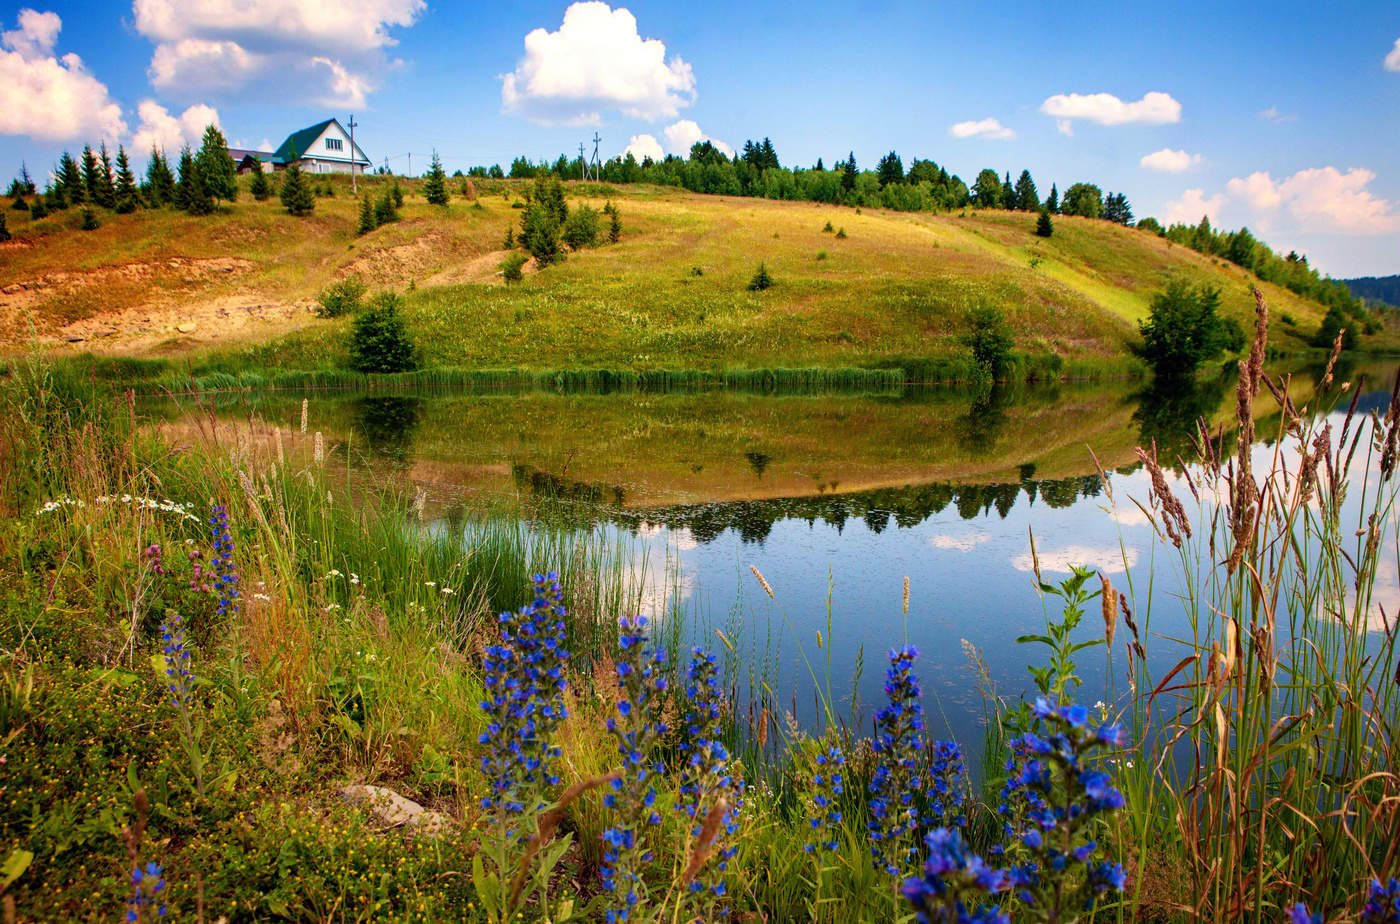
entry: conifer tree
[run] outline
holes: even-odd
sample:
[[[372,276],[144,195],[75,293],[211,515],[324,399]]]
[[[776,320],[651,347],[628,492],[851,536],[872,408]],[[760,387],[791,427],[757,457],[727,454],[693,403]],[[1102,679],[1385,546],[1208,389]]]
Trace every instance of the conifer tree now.
[[[1040,210],[1041,204],[1036,186],[1028,170],[1023,170],[1016,182],[1015,188],[1016,204],[1018,209],[1026,211]]]
[[[236,166],[228,152],[228,146],[225,137],[216,125],[210,124],[205,129],[200,149],[195,157],[196,166],[201,174],[201,180],[208,195],[214,199],[231,202],[236,200],[238,191]]]
[[[5,217],[4,212],[0,210],[0,242],[6,242],[11,240],[12,236],[8,229]]]
[[[1036,235],[1041,237],[1048,238],[1053,235],[1053,222],[1047,209],[1042,206],[1037,223],[1035,231]]]
[[[1045,203],[1046,210],[1051,213],[1057,213],[1060,211],[1059,196],[1056,184],[1052,183],[1052,189],[1050,194]]]
[[[45,202],[46,196],[38,194],[35,198],[30,210],[32,220],[36,221],[49,215],[49,210]]]
[[[375,221],[378,226],[398,221],[399,217],[392,189],[386,188],[375,204]]]
[[[288,212],[295,216],[306,216],[313,212],[315,205],[315,199],[309,184],[306,180],[294,155],[285,173],[280,194],[280,200]]]
[[[24,195],[32,196],[36,194],[36,187],[34,182],[27,170],[27,164],[22,160],[19,183]]]
[[[140,203],[135,177],[131,169],[129,161],[123,147],[119,146],[118,154],[116,159],[115,210],[118,214],[128,214],[134,211]]]
[[[50,206],[51,210],[66,210],[69,205],[62,186],[55,186],[50,195]]]
[[[432,155],[431,164],[423,186],[423,191],[426,201],[431,204],[444,206],[448,204],[449,196],[446,186],[446,176],[437,153],[434,151]]]
[[[366,192],[361,201],[357,234],[362,235],[372,232],[377,226],[375,211],[368,192]]]
[[[145,193],[148,205],[153,208],[168,206],[175,202],[175,179],[165,155],[159,148],[152,148],[146,175]]]
[[[1013,184],[1008,170],[1006,172],[1002,187],[1002,197],[1001,208],[1011,210],[1018,208],[1018,201],[1015,187]]]
[[[266,174],[260,163],[255,167],[250,186],[250,192],[254,200],[261,202],[270,197],[272,190]]]
[[[510,225],[507,229],[503,242],[503,249],[509,251],[515,249],[516,243],[514,230],[514,226]]]
[[[81,230],[86,231],[92,231],[100,228],[100,223],[95,214],[91,208],[85,207],[82,211],[82,219]]]
[[[395,210],[403,207],[404,201],[404,195],[396,178],[393,183],[390,192]],[[397,220],[397,214],[393,217]]]
[[[115,188],[113,178],[113,166],[104,141],[101,145],[97,168],[96,183],[96,191],[92,198],[95,203],[103,208],[114,209],[116,205]]]
[[[15,195],[11,204],[10,209],[17,211],[29,211],[29,205],[23,197],[22,195]]]
[[[852,151],[842,167],[842,176],[841,181],[842,189],[846,192],[850,192],[854,190],[858,171],[857,172],[856,162]]]
[[[97,195],[98,175],[100,168],[96,154],[90,146],[84,146],[81,158],[81,173],[83,192],[83,201],[90,202],[96,202]],[[79,201],[75,198],[75,204]]]
[[[610,243],[617,243],[620,239],[622,228],[619,211],[616,206],[609,202],[605,210],[609,213],[610,218],[608,235]]]
[[[204,186],[202,172],[198,167],[190,149],[187,145],[182,151],[178,169],[178,178],[175,196],[175,206],[189,213],[198,216],[211,214],[214,210],[214,200]]]
[[[56,178],[56,191],[61,193],[59,208],[66,208],[71,204],[80,204],[86,199],[85,190],[79,166],[75,160],[68,152],[64,151],[61,156],[55,172]]]

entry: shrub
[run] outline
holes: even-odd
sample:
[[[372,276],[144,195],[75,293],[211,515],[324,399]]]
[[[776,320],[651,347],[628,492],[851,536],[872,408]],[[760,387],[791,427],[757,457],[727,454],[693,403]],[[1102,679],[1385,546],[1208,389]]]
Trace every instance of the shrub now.
[[[1144,340],[1143,355],[1153,367],[1156,374],[1163,377],[1179,377],[1192,374],[1201,363],[1223,352],[1240,350],[1244,343],[1244,334],[1237,323],[1217,316],[1221,290],[1206,284],[1196,287],[1179,279],[1170,281],[1165,290],[1153,296],[1149,320],[1138,322]]]
[[[831,233],[835,230],[831,222],[827,221],[822,229],[823,233]]]
[[[397,210],[402,200],[402,194],[396,195],[397,183],[392,188],[386,189],[375,205],[375,218],[377,226],[398,221],[400,217]]]
[[[255,201],[264,201],[271,196],[272,192],[271,186],[266,173],[265,174],[260,167],[254,170],[250,184],[250,193]]]
[[[846,239],[847,235],[843,227],[836,232],[835,238],[839,239]]]
[[[1328,310],[1312,342],[1315,347],[1331,348],[1338,335],[1342,335],[1342,348],[1348,350],[1356,348],[1358,340],[1356,329],[1358,325],[1355,319],[1351,318],[1336,306],[1332,306]]]
[[[826,250],[820,250],[816,255],[816,260],[821,261],[828,259],[829,255]]]
[[[761,263],[754,275],[749,282],[747,287],[749,291],[762,291],[772,287],[775,283],[768,272],[764,263]]]
[[[29,211],[29,206],[25,199],[21,196],[16,196],[13,201],[11,207],[12,210],[21,211]]]
[[[34,201],[30,210],[31,218],[36,221],[49,215],[44,196],[37,196]]]
[[[378,224],[376,212],[367,192],[361,201],[357,231],[357,235],[363,235],[371,232],[377,228]]]
[[[570,212],[564,224],[561,236],[563,240],[574,252],[586,246],[592,246],[596,244],[599,236],[600,224],[598,213],[587,205],[581,205]]]
[[[332,318],[358,312],[362,306],[362,300],[367,289],[365,284],[356,276],[349,276],[332,284],[320,293],[316,313],[319,317]]]
[[[528,261],[527,257],[519,253],[511,253],[500,265],[506,283],[514,283],[523,280],[523,267]]]
[[[299,166],[294,161],[286,170],[280,193],[280,200],[288,213],[298,217],[309,215],[314,211],[315,201],[311,188]]]
[[[514,250],[516,246],[516,240],[514,232],[514,226],[512,225],[507,228],[502,246],[503,250]]]
[[[525,214],[522,235],[524,245],[541,268],[560,261],[564,258],[560,241],[560,225],[553,211],[545,205],[537,201],[530,205]]]
[[[971,349],[975,363],[993,379],[1000,378],[1008,368],[1014,345],[1014,341],[1007,327],[1004,316],[998,309],[988,306],[975,308],[969,315],[970,330],[963,338],[963,343]]]
[[[369,306],[357,316],[350,338],[350,366],[360,373],[391,373],[409,371],[416,367],[413,344],[404,321],[398,311],[399,299],[394,293],[385,292],[375,297]]]
[[[83,208],[81,230],[86,231],[90,231],[95,230],[101,226],[95,214],[90,208]]]
[[[0,212],[0,242],[4,242],[12,239],[12,235],[9,232],[3,212]]]

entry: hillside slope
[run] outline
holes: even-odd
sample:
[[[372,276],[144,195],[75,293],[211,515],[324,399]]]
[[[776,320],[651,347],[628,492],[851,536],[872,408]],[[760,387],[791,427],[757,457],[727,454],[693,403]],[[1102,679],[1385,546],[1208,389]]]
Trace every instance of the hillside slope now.
[[[1037,238],[1032,214],[974,211],[942,215],[861,210],[810,203],[697,195],[652,187],[571,186],[570,202],[617,203],[625,225],[621,243],[591,248],[507,288],[498,273],[506,227],[519,224],[519,186],[482,183],[476,202],[455,195],[448,208],[430,206],[411,191],[401,221],[356,238],[358,202],[349,195],[348,180],[337,180],[337,196],[320,199],[311,218],[288,217],[274,199],[259,204],[246,196],[210,219],[162,211],[107,217],[96,231],[80,232],[76,210],[31,223],[24,212],[10,212],[15,241],[0,246],[0,337],[11,352],[33,337],[71,349],[138,355],[181,355],[195,351],[241,361],[312,369],[340,361],[347,322],[318,320],[309,311],[318,290],[347,274],[406,294],[406,313],[428,364],[578,368],[846,366],[878,365],[959,354],[968,310],[986,303],[1004,310],[1019,349],[1092,365],[1123,361],[1152,295],[1173,275],[1220,286],[1226,312],[1247,323],[1252,307],[1250,274],[1148,234],[1101,221],[1057,216],[1052,239]],[[1321,307],[1276,286],[1263,285],[1276,319],[1274,344],[1285,350],[1302,347],[1324,315]],[[778,284],[767,292],[748,293],[746,283],[762,261]],[[382,178],[361,180],[376,193]]]

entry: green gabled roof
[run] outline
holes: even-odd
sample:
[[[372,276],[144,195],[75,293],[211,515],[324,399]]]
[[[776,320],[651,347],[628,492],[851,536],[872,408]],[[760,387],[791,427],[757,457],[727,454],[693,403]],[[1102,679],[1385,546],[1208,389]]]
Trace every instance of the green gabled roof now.
[[[322,122],[295,132],[287,137],[274,154],[275,162],[286,163],[305,155],[309,147],[335,119],[328,119]]]

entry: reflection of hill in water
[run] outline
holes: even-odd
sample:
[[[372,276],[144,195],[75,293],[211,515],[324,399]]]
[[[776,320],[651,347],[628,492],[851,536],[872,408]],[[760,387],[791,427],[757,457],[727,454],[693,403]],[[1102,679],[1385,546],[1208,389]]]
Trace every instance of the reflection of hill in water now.
[[[790,519],[826,523],[841,531],[847,522],[858,519],[877,534],[892,526],[910,528],[952,507],[966,521],[996,513],[1004,519],[1023,495],[1027,503],[1042,503],[1051,508],[1066,508],[1082,497],[1099,496],[1103,484],[1097,474],[1061,479],[1035,479],[1032,467],[1027,467],[1020,482],[981,484],[940,483],[837,494],[671,506],[648,509],[624,509],[626,494],[624,487],[577,482],[518,465],[511,472],[517,486],[532,497],[538,516],[563,519],[577,525],[614,524],[635,532],[664,525],[669,530],[686,530],[697,542],[710,542],[732,528],[745,542],[763,542],[778,522]]]

